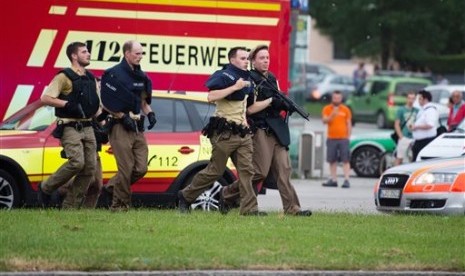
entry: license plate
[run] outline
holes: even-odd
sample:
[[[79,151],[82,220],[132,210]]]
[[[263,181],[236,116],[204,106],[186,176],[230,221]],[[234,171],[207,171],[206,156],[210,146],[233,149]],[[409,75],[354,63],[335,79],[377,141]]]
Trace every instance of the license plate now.
[[[396,199],[400,198],[400,192],[402,191],[398,190],[388,189],[386,190],[380,190],[380,194],[379,197],[381,198],[385,198]]]

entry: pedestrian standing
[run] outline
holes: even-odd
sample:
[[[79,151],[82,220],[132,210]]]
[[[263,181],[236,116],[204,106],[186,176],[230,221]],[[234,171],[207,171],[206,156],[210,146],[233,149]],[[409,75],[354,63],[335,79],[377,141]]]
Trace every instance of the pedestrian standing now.
[[[67,46],[66,53],[71,63],[71,67],[60,71],[54,78],[41,97],[41,101],[45,104],[55,107],[55,114],[57,118],[57,126],[53,133],[54,137],[60,139],[61,144],[68,159],[55,173],[39,185],[38,190],[39,202],[42,206],[49,207],[52,201],[51,194],[74,177],[68,193],[62,205],[63,208],[79,208],[89,185],[95,174],[96,158],[96,141],[91,123],[92,118],[100,110],[100,102],[96,80],[93,74],[84,68],[90,64],[90,54],[85,43],[79,42],[73,42]]]
[[[342,185],[343,188],[349,188],[350,186],[349,178],[350,168],[350,158],[349,139],[351,134],[352,128],[351,120],[352,118],[351,110],[347,106],[342,103],[343,96],[340,91],[337,90],[332,93],[332,102],[324,107],[322,111],[322,117],[323,123],[328,125],[327,130],[327,139],[326,143],[327,149],[327,161],[330,166],[330,179],[321,185],[328,187],[338,187],[337,178],[337,168],[338,162],[342,162],[343,164],[344,181]]]
[[[188,212],[192,202],[215,181],[222,176],[225,170],[228,158],[233,158],[238,174],[239,180],[238,184],[240,196],[240,215],[266,215],[266,213],[258,211],[257,199],[252,184],[253,170],[252,159],[253,147],[251,131],[246,119],[246,107],[247,99],[251,94],[253,88],[251,84],[250,73],[248,69],[248,53],[245,47],[234,47],[228,53],[229,63],[221,70],[216,71],[207,81],[205,85],[209,88],[208,101],[216,103],[216,109],[214,115],[202,132],[210,139],[212,146],[212,155],[207,167],[195,175],[191,183],[186,187],[178,192],[179,206],[180,211],[184,213]]]
[[[364,67],[365,65],[362,61],[354,71],[353,74],[353,78],[355,89],[357,90],[361,88],[365,82],[367,77],[367,73]]]
[[[144,135],[144,117],[141,113],[146,114],[149,122],[148,129],[154,128],[156,121],[156,117],[150,106],[151,102],[152,83],[148,76],[142,70],[140,64],[143,54],[143,48],[139,42],[132,40],[123,43],[124,57],[119,64],[105,71],[102,77],[102,104],[110,113],[113,119],[109,121],[109,141],[116,160],[118,171],[109,181],[104,190],[112,196],[111,211],[128,211],[131,205],[131,186],[145,175],[147,171],[148,153],[147,141]]]
[[[418,109],[413,106],[416,96],[415,91],[409,91],[406,96],[406,102],[405,106],[400,107],[397,112],[396,117],[394,124],[395,131],[398,137],[396,148],[396,158],[393,165],[400,165],[407,156],[408,151],[413,140],[412,136],[412,132],[408,126],[413,124],[415,120]]]
[[[248,121],[251,123],[254,130],[253,143],[253,164],[255,172],[252,182],[254,186],[265,180],[269,173],[272,173],[276,181],[281,198],[285,214],[301,216],[309,216],[312,214],[310,210],[301,210],[299,199],[293,186],[290,181],[291,171],[288,149],[290,141],[289,138],[289,128],[286,119],[281,116],[280,112],[283,111],[289,112],[290,107],[275,94],[280,93],[278,89],[278,84],[276,78],[269,70],[270,60],[269,49],[267,45],[260,45],[250,52],[249,58],[252,63],[251,77],[256,86],[254,90],[254,94],[249,97],[247,101],[247,109]],[[232,184],[223,188],[220,201],[220,211],[225,214],[239,197],[239,189],[238,180]]]
[[[432,97],[431,93],[427,91],[423,90],[418,92],[419,96],[418,99],[420,106],[420,110],[417,114],[414,124],[409,126],[413,136],[414,142],[412,149],[413,161],[416,161],[418,154],[421,150],[423,148],[433,140],[434,140],[437,134],[437,128],[436,128],[439,116],[438,112],[435,106],[431,103]]]
[[[460,123],[465,117],[465,101],[464,103],[462,93],[458,90],[454,90],[456,91],[453,91],[450,98],[452,102],[451,103],[450,110],[447,123],[448,127],[448,131],[453,131]]]

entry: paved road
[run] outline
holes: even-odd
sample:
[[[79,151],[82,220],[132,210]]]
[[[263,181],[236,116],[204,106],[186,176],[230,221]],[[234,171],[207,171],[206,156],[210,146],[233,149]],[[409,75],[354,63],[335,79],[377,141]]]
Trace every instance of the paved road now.
[[[355,213],[374,214],[378,213],[375,208],[373,193],[373,188],[377,180],[374,178],[363,178],[353,177],[351,180],[351,186],[349,189],[341,188],[342,181],[342,177],[339,177],[339,187],[336,188],[320,186],[324,180],[318,179],[293,179],[291,181],[295,188],[300,200],[301,206],[304,210],[308,208],[315,212],[348,212]],[[278,191],[269,189],[265,195],[258,195],[259,209],[269,211],[278,211],[282,210],[282,204]]]
[[[313,131],[326,131],[327,126],[323,124],[321,118],[317,117],[310,117],[309,122],[295,115],[290,118],[289,125],[292,128],[298,128],[309,129]],[[384,131],[377,128],[376,124],[366,123],[357,123],[353,128],[353,134],[359,134],[369,132]]]
[[[321,185],[329,176],[329,171],[328,166],[325,162],[323,172],[314,174],[316,176],[322,176],[322,179],[292,179],[292,182],[296,189],[302,208],[309,208],[314,211],[324,211],[373,213],[377,213],[374,205],[373,192],[373,188],[378,178],[358,178],[352,171],[351,185],[350,189],[321,187]],[[320,118],[312,117],[309,122],[294,115],[289,122],[291,128],[297,128],[304,131],[308,130],[313,131],[325,131],[326,127],[322,122]],[[277,190],[268,190],[266,195],[259,195],[259,207],[264,210],[273,211],[282,210],[282,204]],[[374,124],[359,123],[354,126],[353,131],[354,134],[379,131]],[[338,166],[339,181],[342,185],[342,168]],[[300,174],[296,168],[295,173]]]

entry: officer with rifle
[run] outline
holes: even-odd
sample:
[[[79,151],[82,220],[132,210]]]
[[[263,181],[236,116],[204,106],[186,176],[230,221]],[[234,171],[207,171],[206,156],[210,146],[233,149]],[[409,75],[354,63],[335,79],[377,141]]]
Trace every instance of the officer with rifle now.
[[[313,213],[309,210],[302,210],[295,190],[290,181],[291,169],[288,152],[288,148],[290,141],[289,129],[287,121],[290,112],[297,112],[303,117],[308,120],[308,113],[303,110],[279,91],[276,78],[269,70],[270,59],[268,46],[264,45],[260,45],[250,52],[249,57],[252,63],[251,77],[256,86],[254,90],[254,95],[248,99],[247,108],[248,120],[254,130],[253,143],[253,164],[255,171],[253,179],[253,184],[255,185],[265,180],[269,174],[277,183],[277,187],[280,194],[285,214],[300,216],[309,216]],[[223,188],[221,192],[219,207],[220,211],[224,214],[232,207],[239,196],[239,188],[236,181],[232,184]],[[281,115],[282,110],[286,112],[285,119]]]

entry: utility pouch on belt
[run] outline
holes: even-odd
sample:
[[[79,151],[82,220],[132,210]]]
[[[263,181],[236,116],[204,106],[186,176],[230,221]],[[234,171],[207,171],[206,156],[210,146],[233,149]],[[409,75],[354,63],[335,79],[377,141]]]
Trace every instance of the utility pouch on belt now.
[[[219,117],[215,117],[211,117],[209,122],[202,130],[202,134],[210,139],[215,133],[220,134],[224,132],[228,132],[230,133],[229,137],[232,134],[241,136],[243,138],[248,134],[252,134],[252,131],[248,127],[241,125],[237,124],[234,122],[228,122],[225,118]]]
[[[125,131],[130,131],[137,132],[137,126],[136,121],[132,119],[129,115],[130,114],[125,114],[120,120],[119,118],[119,123],[127,130]]]
[[[103,127],[108,134],[109,132],[110,134],[111,130],[115,124],[116,123],[114,118],[111,116],[109,116],[105,119],[106,121]]]
[[[62,120],[58,120],[55,129],[53,130],[52,135],[55,138],[60,139],[62,138],[65,126]]]
[[[285,147],[288,147],[290,143],[290,135],[289,128],[287,124],[282,118],[278,117],[273,117],[269,118],[266,118],[265,120],[269,127],[272,131],[281,145]]]
[[[144,132],[145,129],[144,124],[145,117],[144,115],[140,115],[140,119],[141,120],[137,121],[137,128],[139,132]]]
[[[104,144],[108,143],[109,140],[108,137],[107,129],[99,125],[96,121],[92,121],[92,125],[93,129],[97,144]]]

